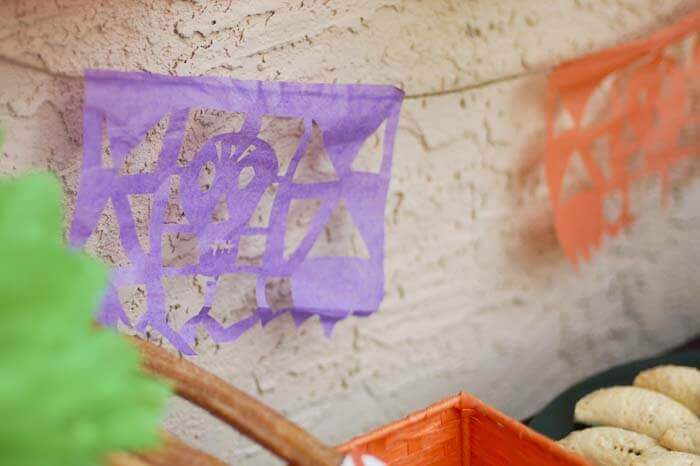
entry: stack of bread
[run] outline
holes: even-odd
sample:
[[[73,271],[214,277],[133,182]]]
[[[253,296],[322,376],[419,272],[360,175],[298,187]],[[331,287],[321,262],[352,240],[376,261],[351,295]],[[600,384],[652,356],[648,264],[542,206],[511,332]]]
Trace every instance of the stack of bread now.
[[[700,370],[691,367],[675,366],[659,366],[642,372],[635,378],[633,386],[620,386],[601,389],[591,393],[577,402],[575,409],[575,422],[593,427],[574,432],[558,442],[564,447],[583,456],[593,464],[603,466],[700,466],[700,381]]]

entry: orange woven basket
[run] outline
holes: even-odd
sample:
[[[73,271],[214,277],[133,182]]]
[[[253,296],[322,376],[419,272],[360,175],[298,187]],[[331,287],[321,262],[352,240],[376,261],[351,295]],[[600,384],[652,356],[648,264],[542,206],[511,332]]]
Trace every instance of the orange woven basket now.
[[[339,447],[342,452],[373,455],[392,466],[533,466],[564,465],[591,466],[584,459],[565,450],[557,444],[468,394],[462,393],[363,436],[358,437]]]

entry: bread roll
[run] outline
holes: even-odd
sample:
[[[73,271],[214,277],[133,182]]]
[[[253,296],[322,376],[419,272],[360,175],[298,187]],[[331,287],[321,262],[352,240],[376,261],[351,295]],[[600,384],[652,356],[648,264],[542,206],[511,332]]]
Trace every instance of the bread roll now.
[[[700,415],[700,370],[692,367],[666,365],[657,367],[641,372],[635,379],[633,385],[649,389],[662,393],[675,400],[685,405],[697,415]]]
[[[582,456],[594,465],[599,466],[628,466],[641,455],[651,452],[661,452],[666,451],[653,439],[645,435],[614,427],[594,427],[579,431],[574,431],[558,443],[569,450]]]
[[[597,390],[581,399],[575,406],[575,420],[580,423],[596,426],[612,426],[644,434],[657,439],[670,428],[684,424],[697,422],[697,417],[687,408],[683,405],[662,394],[642,388],[629,386],[620,386]]]
[[[641,456],[630,465],[632,466],[700,466],[700,456],[679,452],[653,452]]]
[[[671,450],[686,452],[696,454],[700,454],[700,423],[696,423],[692,424],[687,424],[675,427],[668,430],[661,436],[660,441],[661,445]]]

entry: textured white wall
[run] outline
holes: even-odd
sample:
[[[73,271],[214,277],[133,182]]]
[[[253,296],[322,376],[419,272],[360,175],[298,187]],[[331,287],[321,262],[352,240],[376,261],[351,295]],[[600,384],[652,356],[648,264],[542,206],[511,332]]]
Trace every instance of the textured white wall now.
[[[81,73],[88,67],[141,70],[180,75],[209,74],[253,79],[390,83],[407,91],[395,151],[395,163],[386,216],[386,297],[379,313],[369,319],[349,319],[338,326],[332,340],[325,340],[316,321],[308,321],[298,332],[286,317],[252,331],[233,344],[218,348],[202,339],[195,361],[270,404],[329,442],[340,442],[464,388],[516,417],[528,415],[569,384],[602,367],[674,346],[700,330],[697,296],[700,256],[696,238],[700,229],[700,177],[680,175],[668,211],[660,211],[657,186],[651,184],[639,194],[640,221],[620,238],[611,242],[577,275],[558,249],[552,229],[541,164],[544,128],[542,102],[546,69],[562,60],[653,31],[697,6],[697,2],[677,0],[613,0],[353,1],[86,1],[3,1],[0,5],[0,120],[9,137],[0,157],[0,173],[20,173],[33,168],[48,168],[60,175],[73,202],[81,156]],[[167,425],[202,448],[241,465],[272,464],[272,460],[204,414],[181,402],[173,402]],[[112,239],[106,237],[102,253],[109,252]]]

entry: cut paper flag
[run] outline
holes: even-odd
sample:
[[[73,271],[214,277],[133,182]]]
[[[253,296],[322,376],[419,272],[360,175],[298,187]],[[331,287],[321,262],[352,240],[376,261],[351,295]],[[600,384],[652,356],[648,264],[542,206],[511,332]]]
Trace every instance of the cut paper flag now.
[[[86,245],[105,219],[113,219],[112,236],[121,248],[99,318],[103,324],[115,326],[119,323],[142,333],[156,331],[184,354],[193,354],[195,337],[202,328],[217,343],[233,341],[258,322],[264,324],[284,313],[290,313],[297,326],[316,314],[329,335],[334,323],[351,315],[366,316],[376,311],[383,296],[384,212],[390,175],[393,145],[403,93],[391,86],[310,84],[234,80],[216,77],[170,77],[141,73],[90,71],[85,74],[84,157],[70,239],[77,248]],[[185,277],[202,283],[204,297],[201,307],[188,314],[166,304],[166,283]],[[146,309],[136,318],[124,309],[120,297],[123,291],[137,286],[142,288]],[[364,146],[379,137],[383,141],[376,154],[379,164],[355,164]],[[220,298],[234,288],[238,300]]]
[[[700,12],[696,12],[677,23],[647,38],[587,56],[562,65],[550,74],[547,100],[548,124],[546,155],[546,177],[553,209],[556,233],[567,258],[575,265],[590,258],[593,251],[601,246],[604,235],[614,237],[631,224],[634,218],[630,194],[632,186],[646,177],[657,176],[662,185],[662,200],[665,204],[669,188],[669,170],[682,159],[699,154],[700,142],[697,131],[700,120],[700,53],[697,34],[700,29]]]

